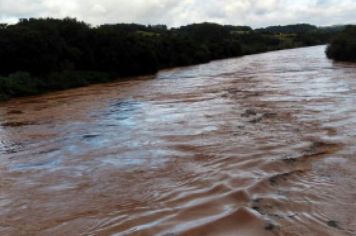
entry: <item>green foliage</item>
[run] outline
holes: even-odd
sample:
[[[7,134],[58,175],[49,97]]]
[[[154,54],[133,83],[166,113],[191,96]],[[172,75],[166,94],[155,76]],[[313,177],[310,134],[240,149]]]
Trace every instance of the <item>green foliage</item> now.
[[[0,77],[0,93],[4,98],[25,95],[29,95],[38,93],[38,89],[37,89],[36,85],[39,81],[34,78],[32,78],[30,74],[26,72],[16,72],[18,73],[11,74],[7,77]]]
[[[194,24],[171,29],[164,25],[116,24],[93,27],[85,23],[70,18],[60,19],[45,18],[35,19],[23,19],[15,25],[0,24],[0,97],[12,97],[38,93],[53,90],[70,88],[89,84],[109,81],[114,78],[143,74],[152,74],[162,68],[189,65],[203,63],[213,60],[273,50],[326,43],[329,39],[330,29],[322,29],[309,25],[300,25],[269,27],[265,29],[254,30],[247,26],[236,26],[207,23]]]
[[[332,59],[343,61],[356,61],[356,26],[352,26],[350,25],[345,28],[332,42],[328,47],[326,52],[328,57]]]

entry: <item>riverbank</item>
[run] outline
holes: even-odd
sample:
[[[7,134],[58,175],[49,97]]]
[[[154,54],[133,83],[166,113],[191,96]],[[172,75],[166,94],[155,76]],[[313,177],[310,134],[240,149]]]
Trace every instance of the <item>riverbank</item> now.
[[[0,76],[0,101],[5,101],[12,98],[36,95],[38,95],[50,92],[58,91],[85,86],[93,84],[112,82],[117,81],[128,80],[134,75],[123,77],[118,77],[118,75],[97,71],[65,71],[61,72],[57,72],[44,76],[33,77],[29,72],[20,72],[14,73],[6,77]],[[264,53],[271,51],[283,50],[297,48],[299,47],[291,47],[281,48],[279,47],[274,49],[269,49],[269,51],[265,51],[263,50],[241,55],[242,56]],[[197,65],[195,64],[188,64],[186,66]],[[169,69],[170,67],[166,68],[160,68],[163,69]],[[221,58],[225,60],[229,58]],[[144,75],[151,75],[149,74],[141,74]],[[206,63],[213,61],[203,62]]]
[[[218,59],[230,58],[270,51],[322,44],[329,42],[338,28],[322,28],[306,24],[271,27],[256,29],[246,26],[221,25],[213,23],[207,23],[195,24],[169,29],[165,25],[148,26],[133,24],[124,24],[104,25],[92,27],[85,23],[72,19],[49,19],[24,19],[14,25],[0,25],[0,99],[9,99],[15,97],[38,94],[52,91],[84,86],[90,84],[113,81],[122,78],[127,79],[131,76],[153,74],[161,69],[206,63]]]

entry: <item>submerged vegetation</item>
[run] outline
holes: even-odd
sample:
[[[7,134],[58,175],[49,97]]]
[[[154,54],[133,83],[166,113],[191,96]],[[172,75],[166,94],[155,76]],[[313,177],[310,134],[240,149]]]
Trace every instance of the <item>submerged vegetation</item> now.
[[[152,74],[163,68],[196,64],[208,62],[212,60],[281,49],[322,44],[329,42],[337,29],[333,28],[319,28],[315,26],[304,24],[285,26],[277,26],[254,30],[247,26],[235,26],[210,23],[195,24],[169,29],[164,25],[113,24],[94,27],[71,18],[61,19],[31,19],[21,19],[16,25],[0,24],[0,99],[40,93],[48,91],[70,88],[95,83],[105,82],[118,78],[142,74]]]
[[[332,42],[328,47],[327,50],[327,54],[329,58],[342,61],[352,61],[356,62],[356,25],[351,26],[351,25],[345,28]]]

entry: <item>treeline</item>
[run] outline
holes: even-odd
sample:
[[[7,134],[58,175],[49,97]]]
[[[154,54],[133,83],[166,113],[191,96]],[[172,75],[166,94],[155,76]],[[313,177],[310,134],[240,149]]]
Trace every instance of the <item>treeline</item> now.
[[[21,19],[16,25],[0,24],[0,98],[6,99],[12,97],[35,94],[47,91],[70,88],[89,84],[109,81],[113,79],[142,74],[152,74],[163,68],[196,64],[208,62],[212,60],[287,48],[324,44],[330,41],[335,29],[331,28],[320,28],[306,24],[285,26],[280,26],[254,30],[247,26],[235,26],[210,23],[195,24],[169,29],[164,25],[113,24],[94,27],[71,18],[59,19],[46,18],[36,19]]]
[[[336,37],[328,47],[326,52],[329,58],[342,61],[352,61],[356,62],[356,25],[349,25]]]

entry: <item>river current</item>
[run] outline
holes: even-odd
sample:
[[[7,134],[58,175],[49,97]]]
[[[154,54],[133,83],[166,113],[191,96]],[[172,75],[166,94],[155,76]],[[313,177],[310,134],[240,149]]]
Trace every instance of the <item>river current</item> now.
[[[208,64],[160,71],[157,75],[134,78],[128,81],[109,83],[13,100],[0,104],[0,235],[124,235],[255,236],[343,236],[356,235],[356,64],[336,63],[326,59],[324,46],[304,48],[278,51],[212,62]]]

